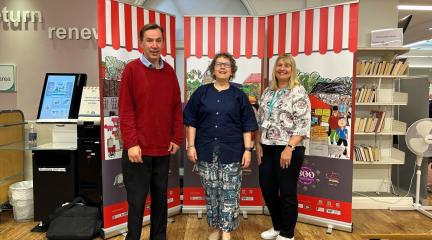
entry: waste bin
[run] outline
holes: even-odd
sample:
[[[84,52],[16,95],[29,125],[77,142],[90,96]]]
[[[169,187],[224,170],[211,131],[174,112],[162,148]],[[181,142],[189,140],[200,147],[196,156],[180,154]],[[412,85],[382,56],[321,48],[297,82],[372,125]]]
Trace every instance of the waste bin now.
[[[13,184],[9,186],[9,201],[13,208],[13,213],[15,221],[23,221],[33,219],[34,215],[33,198],[33,181],[22,181]]]

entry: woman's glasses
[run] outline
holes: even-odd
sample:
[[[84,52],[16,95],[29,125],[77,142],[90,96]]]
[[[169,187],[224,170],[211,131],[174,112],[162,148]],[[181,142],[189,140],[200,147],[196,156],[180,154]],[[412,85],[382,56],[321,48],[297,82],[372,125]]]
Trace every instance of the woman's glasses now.
[[[230,68],[231,66],[231,64],[229,63],[217,62],[216,61],[215,66],[221,68],[219,67]]]

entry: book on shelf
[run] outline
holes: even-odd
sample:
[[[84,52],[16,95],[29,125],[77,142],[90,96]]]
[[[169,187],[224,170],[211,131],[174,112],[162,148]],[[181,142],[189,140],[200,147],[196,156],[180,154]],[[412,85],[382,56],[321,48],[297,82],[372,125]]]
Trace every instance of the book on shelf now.
[[[384,121],[386,113],[385,111],[372,110],[371,112],[370,110],[370,115],[367,117],[357,117],[354,121],[354,131],[357,132],[371,133],[373,132],[378,133],[382,132],[382,131],[384,127]]]
[[[376,102],[376,86],[374,85],[372,86],[364,86],[356,89],[355,98],[356,102],[359,103],[371,103]]]
[[[376,133],[382,132],[384,125],[384,121],[386,113],[385,111],[372,110],[371,113],[372,117],[376,119],[377,120],[373,130],[373,132],[378,132]]]
[[[373,146],[369,146],[362,144],[355,144],[354,147],[354,155],[355,161],[364,162],[375,162],[380,161],[381,157],[380,150],[378,147]]]
[[[392,75],[405,75],[408,68],[408,62],[404,59],[397,59],[395,58],[388,62],[380,59],[364,60],[357,61],[356,66],[356,75],[369,75],[373,76]]]

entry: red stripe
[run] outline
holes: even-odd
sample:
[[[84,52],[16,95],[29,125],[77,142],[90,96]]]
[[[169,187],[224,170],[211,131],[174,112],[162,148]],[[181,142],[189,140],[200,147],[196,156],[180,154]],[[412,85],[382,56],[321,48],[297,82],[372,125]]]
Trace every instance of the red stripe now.
[[[120,44],[119,27],[119,19],[118,2],[116,1],[111,0],[111,25],[112,31],[111,29],[112,35],[112,47],[117,50],[118,49],[120,48]]]
[[[241,18],[239,17],[234,17],[234,22],[233,45],[233,54],[234,58],[239,58],[240,56],[240,43],[241,25]]]
[[[132,51],[133,48],[132,43],[132,22],[131,9],[131,5],[127,4],[124,4],[125,28],[125,47],[127,51]]]
[[[313,27],[313,23],[314,11],[313,9],[308,9],[310,10],[306,10],[305,29],[305,49],[304,51],[306,55],[310,55],[312,53],[313,47],[313,31],[314,31]]]
[[[268,16],[268,46],[267,53],[268,57],[272,57],[273,55],[273,47],[274,27],[274,16]]]
[[[170,41],[171,41],[170,45],[171,49],[171,53],[170,53],[173,58],[175,58],[176,52],[176,37],[175,18],[174,16],[170,16]]]
[[[228,50],[228,18],[226,17],[221,17],[221,27],[220,52],[227,52]]]
[[[195,55],[197,58],[201,58],[202,56],[202,51],[203,37],[202,30],[203,26],[202,21],[202,17],[195,17]]]
[[[161,53],[164,57],[165,56],[167,55],[166,42],[166,29],[167,31],[166,24],[166,15],[161,13],[160,14],[160,25],[164,31],[163,32],[164,45]]]
[[[334,28],[334,41],[333,50],[336,54],[337,53],[341,52],[342,48],[342,44],[343,24],[343,5],[337,5],[335,8]]]
[[[253,53],[253,24],[254,18],[252,17],[247,17],[246,20],[246,36],[245,43],[246,41],[245,50],[245,54],[247,58],[251,58]]]
[[[98,42],[99,48],[104,48],[106,45],[106,23],[105,18],[106,20],[105,8],[106,8],[105,4],[105,0],[98,0]]]
[[[263,58],[264,58],[264,40],[265,32],[265,17],[259,17],[258,24],[258,50],[257,48],[258,57],[262,59]]]
[[[139,52],[142,52],[142,49],[140,45],[141,42],[140,37],[140,31],[144,24],[144,12],[143,8],[137,7],[137,29],[138,43],[138,48]]]
[[[328,38],[328,8],[326,7],[320,9],[320,31],[319,36],[320,34],[319,41],[319,50],[320,54],[324,54],[327,52]]]
[[[348,47],[351,52],[353,52],[357,51],[357,47],[358,21],[358,7],[359,7],[358,3],[355,3],[350,5],[349,25],[349,45]]]
[[[153,11],[149,10],[149,23],[156,23],[155,16],[155,11]]]
[[[190,46],[191,28],[190,30],[191,21],[190,17],[184,17],[184,57],[185,59],[189,58],[190,54]]]
[[[299,31],[300,25],[299,27],[300,19],[300,12],[293,12],[292,14],[292,18],[291,45],[291,53],[294,57],[295,56],[298,54],[299,48]]]
[[[279,30],[278,49],[278,54],[281,55],[285,53],[286,35],[286,26],[287,22],[286,21],[286,16],[287,16],[284,12],[283,14],[279,14]]]
[[[209,17],[208,20],[208,56],[209,58],[213,58],[215,55],[215,17]]]

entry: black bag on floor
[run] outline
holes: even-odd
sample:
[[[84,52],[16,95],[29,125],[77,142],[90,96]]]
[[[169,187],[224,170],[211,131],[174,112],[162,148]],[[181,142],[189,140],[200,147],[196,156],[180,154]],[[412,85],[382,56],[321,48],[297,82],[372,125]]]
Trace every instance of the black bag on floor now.
[[[97,207],[86,206],[84,201],[81,197],[77,197],[71,202],[59,208],[57,208],[53,214],[49,216],[48,222],[49,226],[46,235],[49,240],[79,240],[92,239],[99,236],[101,228],[101,221],[99,215],[99,211]]]

